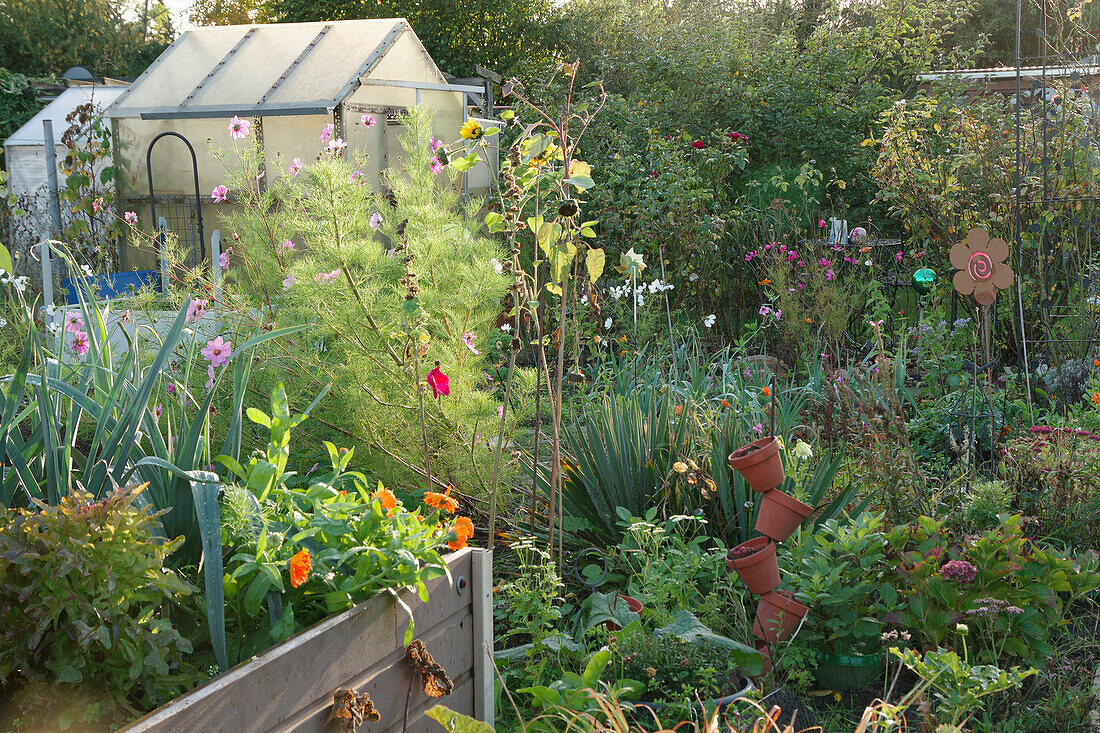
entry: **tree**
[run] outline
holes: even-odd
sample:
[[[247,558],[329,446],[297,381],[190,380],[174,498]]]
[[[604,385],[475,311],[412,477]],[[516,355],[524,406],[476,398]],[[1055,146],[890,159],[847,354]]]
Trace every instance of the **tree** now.
[[[151,33],[141,20],[148,21],[152,14],[137,13],[137,21],[127,19],[135,15],[125,0],[4,0],[0,5],[0,65],[27,75],[61,74],[68,66],[83,65],[97,75],[129,76],[139,73],[171,39],[174,34],[165,9],[157,16],[159,22]]]
[[[262,0],[197,0],[189,7],[189,18],[192,23],[198,26],[209,26],[243,24],[250,24],[259,21]]]
[[[289,22],[406,17],[439,68],[456,76],[470,76],[475,63],[507,76],[547,55],[542,43],[545,22],[550,12],[551,0],[483,0],[477,3],[443,2],[422,2],[418,0],[333,0],[324,4],[312,0],[263,0],[262,17],[272,22]]]

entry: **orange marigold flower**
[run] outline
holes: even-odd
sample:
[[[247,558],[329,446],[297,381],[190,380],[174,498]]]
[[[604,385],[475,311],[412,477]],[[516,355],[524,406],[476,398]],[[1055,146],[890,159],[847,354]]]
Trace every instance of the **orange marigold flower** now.
[[[766,386],[762,388],[762,392],[765,397],[770,397],[770,387]]]
[[[627,339],[627,337],[628,336],[624,335],[619,338],[619,342],[621,343],[625,343]]]
[[[625,357],[627,353],[625,349],[622,349],[620,355],[621,357]]]
[[[725,408],[729,408],[730,404],[728,400],[723,398],[721,401],[721,405]]]
[[[381,503],[382,508],[392,511],[396,508],[396,498],[392,491],[386,488],[383,488],[376,492],[375,496]]]
[[[424,499],[424,503],[434,508],[440,508],[450,513],[457,511],[458,505],[458,501],[450,497],[452,488],[449,485],[445,493],[433,492],[426,492]]]
[[[1100,392],[1094,392],[1091,399],[1094,405],[1100,406]]]
[[[1100,359],[1094,359],[1094,366],[1100,368]]]
[[[311,556],[307,549],[303,549],[290,558],[289,563],[289,569],[290,579],[292,587],[296,588],[306,582],[309,576],[311,569]]]
[[[448,543],[448,547],[453,551],[459,550],[467,546],[467,542],[474,535],[474,526],[471,520],[467,517],[456,517],[451,529],[456,534],[456,539]]]

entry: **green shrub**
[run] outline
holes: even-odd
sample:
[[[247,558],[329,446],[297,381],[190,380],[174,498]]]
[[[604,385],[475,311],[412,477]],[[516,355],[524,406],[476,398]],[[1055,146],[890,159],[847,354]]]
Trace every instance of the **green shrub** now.
[[[165,612],[166,605],[184,603],[194,589],[164,565],[165,557],[182,542],[182,537],[168,542],[156,539],[157,519],[147,506],[134,506],[143,487],[119,490],[96,502],[84,491],[64,496],[59,505],[0,513],[0,681],[7,682],[15,677],[46,678],[61,683],[87,682],[127,697],[142,707],[152,708],[201,678],[186,667],[183,656],[191,651],[191,643],[179,634]]]
[[[965,520],[973,529],[981,531],[991,529],[999,524],[998,515],[1009,513],[1015,493],[1005,481],[976,480],[965,496]]]

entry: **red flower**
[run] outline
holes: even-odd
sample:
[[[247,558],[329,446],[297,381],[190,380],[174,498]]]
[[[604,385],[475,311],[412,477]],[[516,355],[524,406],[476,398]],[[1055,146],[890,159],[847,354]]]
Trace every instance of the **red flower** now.
[[[690,144],[692,148],[699,150],[705,149],[706,145],[700,140],[697,140]]]
[[[743,141],[747,141],[747,136],[737,131],[733,131],[727,135],[730,140],[734,142]]]
[[[438,365],[427,375],[426,381],[432,390],[433,396],[437,398],[441,396],[449,395],[449,377],[441,371]]]

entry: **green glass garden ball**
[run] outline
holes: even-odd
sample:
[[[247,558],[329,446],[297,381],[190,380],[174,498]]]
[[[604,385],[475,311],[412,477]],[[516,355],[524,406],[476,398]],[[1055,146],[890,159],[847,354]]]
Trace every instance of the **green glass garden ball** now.
[[[934,271],[928,268],[923,268],[913,273],[911,281],[915,290],[922,294],[927,294],[932,288],[936,275]]]

